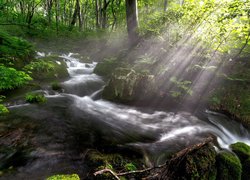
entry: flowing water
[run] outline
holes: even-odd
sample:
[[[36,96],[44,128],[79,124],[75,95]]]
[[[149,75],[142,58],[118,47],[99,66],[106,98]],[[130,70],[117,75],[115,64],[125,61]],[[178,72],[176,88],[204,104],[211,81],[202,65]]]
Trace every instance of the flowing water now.
[[[8,118],[37,125],[35,133],[31,138],[33,148],[28,162],[23,166],[18,168],[16,173],[0,177],[0,179],[43,179],[48,176],[59,173],[77,173],[83,176],[85,167],[82,155],[77,152],[78,148],[92,148],[110,145],[114,146],[127,147],[134,149],[143,153],[145,160],[148,165],[160,164],[164,162],[169,153],[178,151],[190,145],[200,142],[210,135],[217,137],[218,148],[229,148],[230,144],[240,141],[250,144],[250,133],[240,124],[230,119],[225,115],[209,111],[202,112],[201,118],[186,112],[170,112],[156,111],[117,104],[106,101],[100,98],[102,90],[105,84],[102,78],[93,73],[93,69],[97,63],[82,63],[70,54],[61,56],[67,64],[70,77],[67,81],[63,82],[64,93],[56,93],[52,91],[46,91],[48,102],[44,104],[37,105],[33,104],[26,104],[10,107],[11,113]]]

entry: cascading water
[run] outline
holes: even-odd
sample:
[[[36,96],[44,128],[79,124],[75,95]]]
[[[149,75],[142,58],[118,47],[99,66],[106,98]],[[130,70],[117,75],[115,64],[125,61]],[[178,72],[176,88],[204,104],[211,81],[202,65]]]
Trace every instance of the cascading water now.
[[[137,108],[113,103],[98,98],[105,84],[101,77],[93,73],[93,69],[97,63],[82,63],[71,54],[61,56],[68,65],[68,71],[70,75],[70,79],[62,83],[65,92],[54,95],[47,94],[48,102],[43,105],[32,105],[16,106],[10,107],[11,112],[11,116],[21,117],[26,120],[30,119],[41,125],[34,140],[36,143],[36,148],[33,152],[34,159],[22,169],[22,173],[17,173],[16,177],[26,178],[31,177],[30,173],[34,175],[41,174],[44,176],[53,172],[58,172],[58,168],[65,172],[70,172],[70,169],[80,169],[79,162],[72,162],[72,158],[75,144],[79,143],[86,148],[111,144],[126,147],[134,148],[144,153],[145,159],[149,159],[148,164],[160,164],[164,162],[168,154],[182,149],[190,145],[200,142],[205,138],[212,135],[217,137],[219,148],[228,148],[229,145],[238,141],[244,142],[250,145],[250,132],[238,123],[221,114],[213,112],[207,111],[203,113],[204,118],[202,120],[187,112],[181,112],[177,113],[157,111],[151,112]]]

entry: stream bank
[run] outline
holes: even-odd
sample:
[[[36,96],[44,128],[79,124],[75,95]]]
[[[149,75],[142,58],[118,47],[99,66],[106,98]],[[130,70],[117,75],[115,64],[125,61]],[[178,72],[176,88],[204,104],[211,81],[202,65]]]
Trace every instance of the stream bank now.
[[[230,144],[240,141],[249,143],[249,131],[236,122],[221,114],[212,112],[201,112],[203,115],[201,119],[190,113],[186,112],[170,112],[162,111],[146,108],[142,108],[114,103],[101,99],[101,92],[105,83],[103,78],[93,73],[94,68],[97,63],[83,63],[76,58],[72,54],[60,55],[67,65],[70,78],[61,83],[63,91],[59,92],[47,88],[43,89],[48,102],[41,104],[20,104],[9,107],[11,113],[1,118],[2,125],[12,134],[19,134],[17,143],[7,143],[6,147],[19,147],[14,144],[19,144],[28,151],[18,151],[25,160],[22,164],[18,164],[14,167],[12,161],[15,157],[9,160],[11,165],[6,166],[10,171],[6,171],[1,177],[1,179],[23,179],[27,178],[44,179],[55,174],[78,174],[82,179],[89,178],[92,173],[105,167],[112,168],[118,171],[128,171],[163,164],[173,153],[202,141],[213,133],[217,140],[215,144],[220,148],[224,148],[228,149]],[[4,152],[2,157],[9,157]],[[16,128],[20,130],[16,133],[14,133]],[[11,127],[13,131],[10,130],[6,127]],[[16,123],[15,127],[12,123]]]

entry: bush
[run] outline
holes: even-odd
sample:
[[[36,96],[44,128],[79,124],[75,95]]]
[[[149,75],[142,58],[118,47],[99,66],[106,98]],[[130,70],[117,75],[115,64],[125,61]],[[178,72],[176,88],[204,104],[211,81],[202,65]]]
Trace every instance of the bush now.
[[[28,82],[27,81],[33,80],[32,79],[29,75],[24,72],[20,71],[15,70],[17,69],[11,68],[10,68],[3,66],[0,65],[0,91],[3,90],[15,89],[16,88],[24,85]]]
[[[25,97],[25,100],[30,103],[45,103],[47,101],[44,95],[40,93],[27,93]]]

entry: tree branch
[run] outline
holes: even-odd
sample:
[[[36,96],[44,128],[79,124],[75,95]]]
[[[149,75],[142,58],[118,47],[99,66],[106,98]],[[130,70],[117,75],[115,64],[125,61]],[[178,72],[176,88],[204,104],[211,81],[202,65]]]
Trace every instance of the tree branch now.
[[[114,173],[111,169],[105,168],[105,169],[98,171],[94,173],[94,176],[96,176],[107,172],[111,174],[115,179],[120,180],[120,179],[115,172]]]

